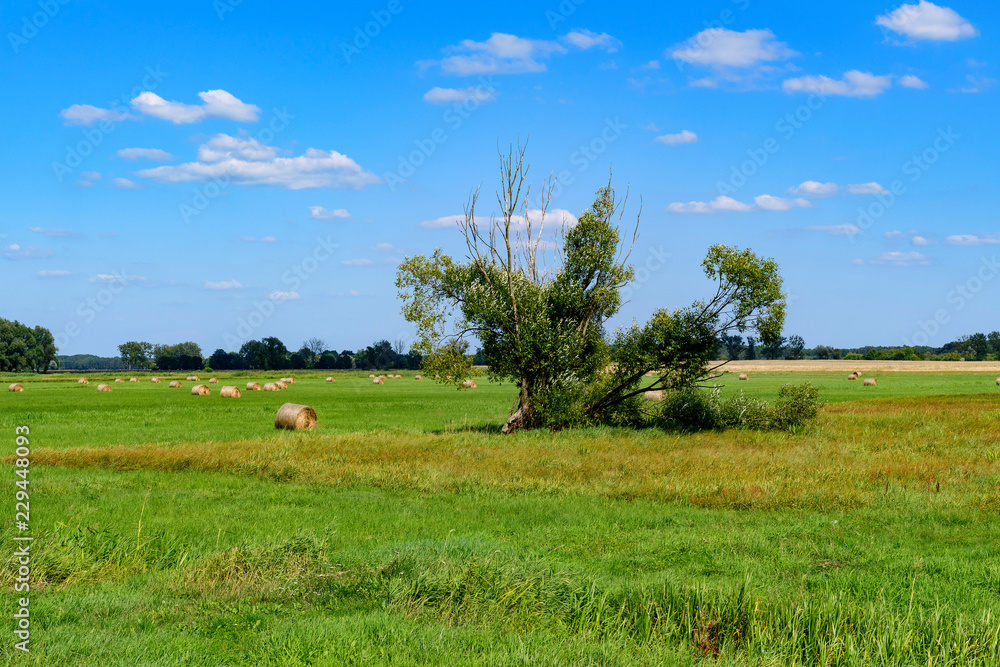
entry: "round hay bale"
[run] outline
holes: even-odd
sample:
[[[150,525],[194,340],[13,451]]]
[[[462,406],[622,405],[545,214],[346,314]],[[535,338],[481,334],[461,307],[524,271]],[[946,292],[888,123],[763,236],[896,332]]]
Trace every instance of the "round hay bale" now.
[[[24,390],[23,386],[18,383],[13,383],[9,385],[8,392],[23,392]]]
[[[278,388],[283,390],[288,388],[288,383],[284,380],[280,380],[274,383],[277,387],[278,385]]]
[[[150,379],[151,383],[160,383],[161,381],[158,377],[154,377]]]
[[[219,380],[216,378],[211,378],[207,381],[210,383],[219,383]]]
[[[190,393],[193,395],[197,395],[201,396],[205,395],[209,395],[211,392],[210,388],[206,385],[202,384],[193,386]]]
[[[261,385],[257,382],[247,382],[246,385],[246,391],[257,391],[261,390]]]
[[[317,425],[317,416],[315,410],[311,407],[303,405],[291,403],[286,403],[278,410],[275,420],[275,427],[292,430],[313,430]]]
[[[398,374],[394,377],[397,379],[402,379],[403,376]]]
[[[369,379],[371,379],[375,378],[375,375],[373,374],[369,374]]]
[[[238,387],[232,386],[223,386],[220,391],[220,396],[224,398],[241,398],[241,393]]]
[[[749,379],[749,378],[748,374],[743,373],[739,375],[738,380],[743,381],[745,381]]]
[[[649,401],[662,401],[664,397],[664,390],[652,390],[644,392],[643,399]]]
[[[196,376],[189,376],[185,379],[188,381],[199,381],[199,378]]]
[[[138,378],[132,377],[134,378],[130,378],[129,381],[131,383],[135,383],[139,382]]]
[[[171,381],[168,386],[170,388],[182,388],[182,383],[179,381]]]
[[[864,381],[864,386],[877,386],[877,380],[874,378],[866,378]]]
[[[288,384],[292,384],[295,383],[295,379],[291,377],[287,377],[285,378],[281,378],[280,381]]]
[[[326,382],[336,382],[335,378],[331,376],[326,378]]]
[[[265,391],[279,391],[280,387],[276,384],[272,382],[268,382],[263,385],[262,390]]]
[[[372,381],[374,385],[380,385],[384,384],[384,378],[380,376],[378,377],[373,377]]]
[[[465,388],[474,389],[478,387],[478,386],[475,380],[474,380],[468,379],[470,380],[467,380],[462,383],[462,387]]]
[[[102,392],[110,392],[113,390],[112,389],[111,385],[105,384],[99,384],[97,387],[97,391]]]
[[[851,374],[847,376],[847,379],[852,381],[857,379],[858,377],[856,374],[852,373]]]
[[[116,378],[114,381],[114,383],[124,383],[124,380],[120,378]]]
[[[1000,378],[999,376],[996,380],[996,383],[999,387],[1000,385]]]
[[[417,380],[421,380],[423,379],[422,375],[416,375],[414,379]]]
[[[78,381],[78,385],[87,385],[89,384],[89,380],[85,379],[79,379]]]

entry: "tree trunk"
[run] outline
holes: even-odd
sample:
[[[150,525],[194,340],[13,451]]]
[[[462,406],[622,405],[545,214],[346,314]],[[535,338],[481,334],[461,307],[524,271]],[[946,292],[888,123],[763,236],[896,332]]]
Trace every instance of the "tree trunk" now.
[[[516,430],[523,428],[532,415],[534,409],[532,403],[528,380],[522,377],[521,388],[516,404],[512,407],[509,417],[502,428],[502,433],[509,434]]]

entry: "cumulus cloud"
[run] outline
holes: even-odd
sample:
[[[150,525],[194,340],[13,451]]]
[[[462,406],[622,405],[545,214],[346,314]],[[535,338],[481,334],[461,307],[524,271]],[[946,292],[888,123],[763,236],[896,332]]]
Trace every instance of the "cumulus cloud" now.
[[[532,209],[527,212],[527,220],[524,216],[518,215],[513,216],[512,221],[513,225],[522,229],[526,227],[529,220],[532,224],[534,233],[537,233],[538,226],[544,222],[545,228],[550,232],[554,231],[560,227],[571,227],[577,224],[577,217],[565,209],[550,209],[543,217],[541,209]],[[420,222],[418,226],[427,229],[436,229],[455,228],[465,219],[465,215],[451,215]],[[481,218],[477,216],[476,222],[480,225],[490,225],[490,218]]]
[[[684,130],[679,133],[661,135],[656,137],[655,141],[670,145],[674,145],[696,143],[698,139],[697,134],[688,130]]]
[[[278,150],[252,139],[218,134],[200,147],[197,161],[176,165],[168,165],[137,171],[134,175],[161,183],[204,182],[227,177],[236,185],[272,185],[294,190],[319,187],[360,189],[381,182],[379,176],[365,170],[352,159],[338,152],[308,148],[302,155],[290,157],[278,157]]]
[[[239,289],[243,287],[237,280],[233,279],[226,281],[204,281],[204,289],[215,290],[220,290]]]
[[[44,270],[38,271],[36,275],[43,277],[63,277],[71,275],[71,272],[67,270],[56,269],[54,270]]]
[[[36,259],[49,257],[53,254],[51,250],[44,248],[33,246],[22,246],[18,244],[12,244],[0,249],[0,255],[8,259]]]
[[[862,98],[876,97],[891,86],[891,77],[887,75],[876,76],[870,73],[852,70],[845,73],[841,79],[833,79],[829,77],[812,75],[786,79],[782,84],[782,89],[788,93],[802,92]]]
[[[833,236],[853,236],[861,232],[860,228],[853,224],[846,224],[823,226],[812,226],[804,228],[809,231],[815,231],[824,233]]]
[[[146,281],[146,277],[134,275],[114,274],[98,274],[88,279],[88,282],[95,283],[112,283],[134,281]]]
[[[621,46],[621,42],[617,39],[606,33],[598,33],[585,29],[578,29],[570,32],[562,38],[564,41],[575,47],[583,50],[587,50],[593,48],[597,48],[610,53],[616,53]]]
[[[80,233],[76,231],[58,228],[43,228],[36,226],[29,228],[29,231],[42,234],[42,235],[50,237],[65,237],[74,236]]]
[[[787,193],[800,196],[815,198],[823,198],[831,196],[837,193],[840,188],[837,184],[831,182],[823,183],[811,180],[807,180],[799,185],[789,189]]]
[[[929,261],[928,257],[922,253],[915,251],[887,251],[882,253],[877,257],[869,262],[873,264],[889,264],[899,266],[928,265]]]
[[[75,104],[63,110],[59,114],[63,119],[65,126],[92,126],[102,121],[117,122],[124,120],[133,120],[137,118],[123,111],[101,108],[85,104]]]
[[[913,40],[936,41],[956,41],[977,36],[979,32],[974,26],[951,8],[939,6],[925,0],[921,0],[918,4],[905,4],[893,11],[877,17],[876,24]]]
[[[900,230],[891,230],[883,234],[884,238],[895,240],[903,240],[908,239],[912,245],[919,246],[927,246],[932,245],[932,242],[915,230],[909,230],[905,232]]]
[[[876,182],[868,182],[870,183],[853,184],[847,185],[845,189],[849,194],[856,195],[888,194],[888,190]]]
[[[905,75],[900,78],[899,83],[902,86],[917,89],[927,89],[930,85],[915,75]]]
[[[953,245],[971,246],[1000,244],[1000,233],[982,233],[980,234],[964,234],[948,236],[945,240],[946,243]]]
[[[267,298],[271,300],[295,300],[300,299],[300,295],[294,291],[274,291],[267,295]]]
[[[766,62],[785,60],[798,54],[784,43],[777,40],[775,34],[770,30],[749,30],[741,32],[718,28],[710,28],[696,34],[686,42],[667,50],[667,55],[675,59],[693,64],[714,67],[751,68]]]
[[[708,202],[696,201],[671,203],[667,207],[667,212],[686,214],[701,214],[727,212],[737,212],[742,213],[754,211],[783,211],[801,207],[811,207],[813,204],[802,198],[788,199],[765,194],[754,197],[754,204],[744,203],[727,196],[720,196]]]
[[[139,159],[158,161],[169,161],[174,159],[174,156],[164,150],[148,148],[128,148],[119,150],[116,154],[118,157],[129,160],[141,160]]]
[[[146,91],[131,100],[132,107],[145,115],[179,124],[188,124],[198,122],[208,118],[222,118],[242,122],[252,122],[258,120],[260,108],[255,105],[245,103],[226,91],[222,90],[212,90],[198,93],[203,102],[200,106],[173,101],[168,101],[152,92]]]
[[[404,250],[390,243],[377,243],[372,249],[377,252],[389,252],[399,254],[404,254]]]
[[[354,266],[369,266],[374,264],[373,260],[362,258],[355,258],[357,259],[344,260],[341,262],[343,265]]]
[[[546,67],[542,61],[554,54],[566,53],[567,49],[560,43],[553,41],[528,39],[509,34],[496,32],[491,34],[489,39],[479,42],[469,39],[464,40],[457,45],[447,48],[444,52],[454,54],[437,61],[423,61],[417,64],[425,68],[437,64],[443,73],[463,76],[489,74],[512,74],[545,71]]]
[[[434,87],[422,96],[424,101],[433,104],[448,104],[463,103],[470,100],[482,103],[490,102],[496,99],[496,93],[494,89],[486,86],[473,86],[461,89]]]
[[[119,177],[117,178],[113,178],[111,182],[114,187],[121,189],[141,189],[141,185],[131,180],[124,178]]]
[[[342,209],[327,210],[322,206],[308,206],[310,213],[310,217],[314,219],[324,220],[328,220],[349,218],[350,216],[349,212],[345,209],[341,208]]]

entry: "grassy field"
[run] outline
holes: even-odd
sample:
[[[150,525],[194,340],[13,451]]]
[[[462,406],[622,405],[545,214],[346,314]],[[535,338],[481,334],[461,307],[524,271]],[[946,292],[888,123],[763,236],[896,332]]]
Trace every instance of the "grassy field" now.
[[[782,383],[809,380],[827,403],[815,423],[800,433],[711,432],[690,435],[609,429],[499,435],[497,431],[514,397],[514,388],[481,382],[478,390],[462,391],[407,377],[374,387],[364,374],[336,373],[336,384],[305,373],[284,393],[247,392],[238,400],[196,395],[146,381],[97,393],[98,375],[81,388],[74,377],[25,378],[26,392],[1,397],[0,431],[6,435],[4,475],[14,481],[14,427],[31,426],[32,616],[32,654],[15,654],[9,636],[0,645],[4,664],[73,665],[629,665],[998,664],[1000,660],[1000,434],[1000,397],[993,373],[880,372],[876,389],[849,382],[839,372],[753,373],[747,383],[723,375],[724,390],[774,397]],[[273,414],[286,400],[314,406],[321,425],[310,433],[274,431]],[[13,499],[3,529],[4,586],[13,590]],[[2,613],[11,620],[16,594],[3,596]]]

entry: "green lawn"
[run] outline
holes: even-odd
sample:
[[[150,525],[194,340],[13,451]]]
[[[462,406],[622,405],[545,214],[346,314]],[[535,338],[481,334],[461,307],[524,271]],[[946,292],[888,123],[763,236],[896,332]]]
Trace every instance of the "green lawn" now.
[[[14,426],[27,422],[32,428],[31,515],[33,536],[32,654],[14,653],[10,636],[0,643],[3,664],[74,665],[381,665],[996,664],[1000,657],[1000,466],[998,462],[1000,395],[981,378],[941,374],[885,374],[874,390],[829,374],[756,374],[747,382],[727,381],[727,388],[773,396],[784,382],[812,381],[831,404],[803,433],[721,433],[684,435],[604,429],[502,436],[495,433],[513,399],[513,389],[481,382],[477,390],[459,391],[408,377],[374,387],[367,378],[338,374],[336,384],[305,376],[283,393],[247,392],[237,401],[208,396],[146,383],[118,385],[110,395],[66,380],[31,382],[21,394],[4,394],[0,422],[12,452]],[[321,426],[313,433],[275,432],[273,414],[284,401],[307,403],[317,409]],[[13,588],[13,525],[7,520],[3,531],[4,584]],[[3,596],[2,613],[11,619],[16,595]],[[9,456],[2,470],[13,483],[14,460]]]

